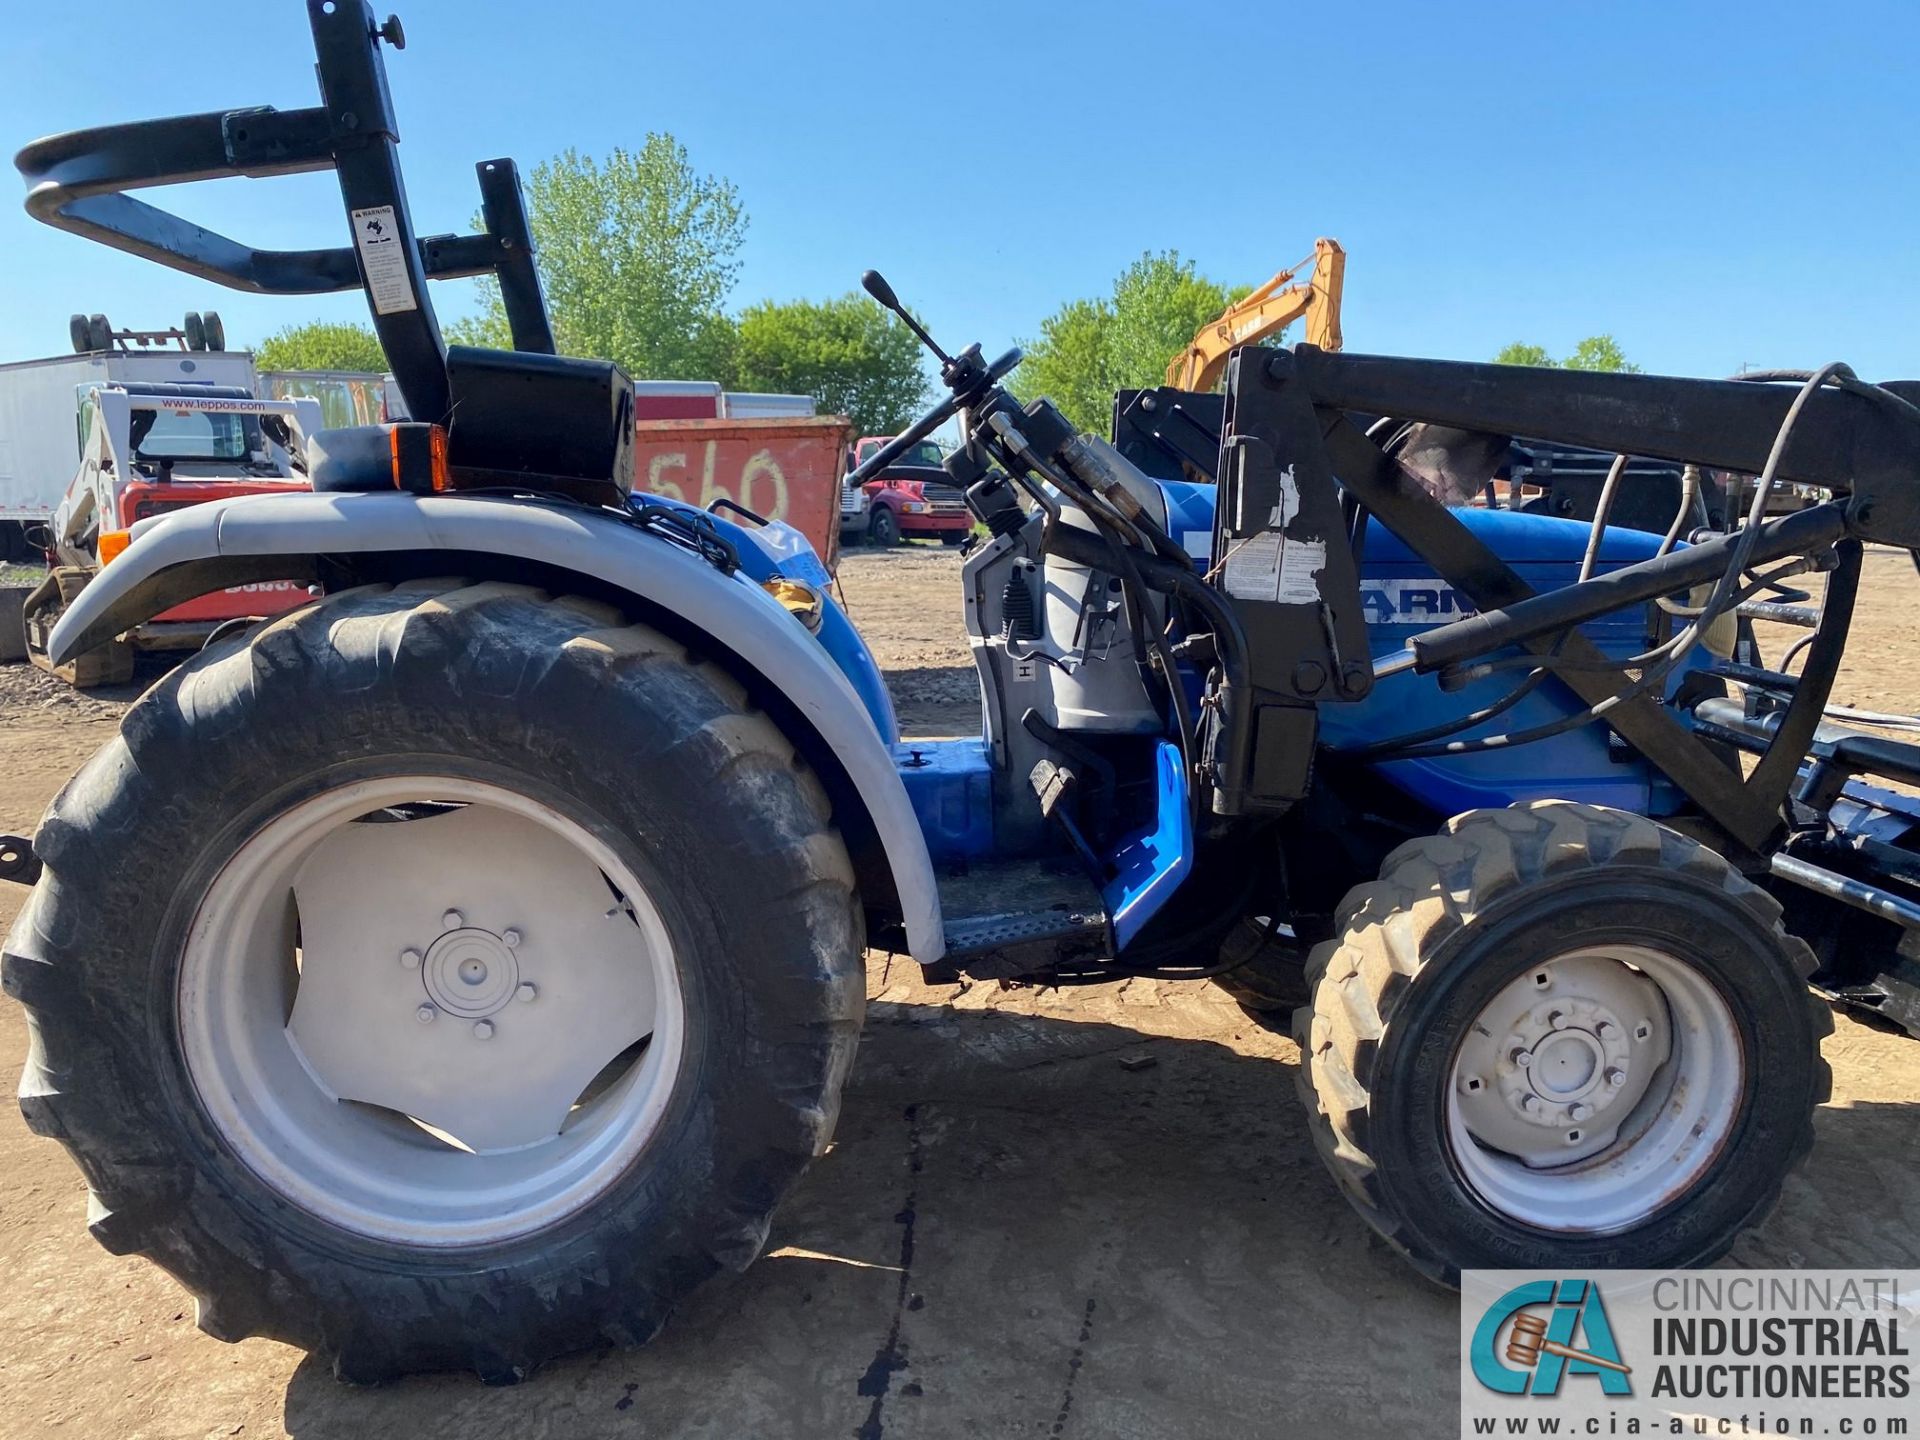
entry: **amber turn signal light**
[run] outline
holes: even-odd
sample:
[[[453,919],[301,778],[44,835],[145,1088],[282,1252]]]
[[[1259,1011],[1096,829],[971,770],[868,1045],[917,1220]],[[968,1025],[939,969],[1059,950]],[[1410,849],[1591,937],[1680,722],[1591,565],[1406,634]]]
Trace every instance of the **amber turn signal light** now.
[[[779,576],[762,581],[763,588],[772,596],[810,631],[817,630],[821,622],[823,607],[823,597],[819,591],[802,582]]]
[[[390,426],[390,444],[394,488],[417,494],[444,493],[452,488],[447,461],[447,431],[439,425],[401,423]]]

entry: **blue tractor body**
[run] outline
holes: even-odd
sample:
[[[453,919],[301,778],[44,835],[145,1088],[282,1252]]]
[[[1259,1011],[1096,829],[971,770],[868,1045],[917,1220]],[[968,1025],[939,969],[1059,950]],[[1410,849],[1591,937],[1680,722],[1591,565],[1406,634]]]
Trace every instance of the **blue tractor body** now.
[[[1550,798],[1572,799],[1655,817],[1673,813],[1685,799],[1640,753],[1617,745],[1601,727],[1584,726],[1528,747],[1380,762],[1375,770],[1411,803],[1438,817]],[[815,637],[858,694],[881,738],[890,744],[932,857],[947,866],[992,860],[1006,849],[996,835],[991,747],[980,738],[902,740],[878,664],[845,612],[828,598]],[[1102,853],[1102,897],[1117,943],[1124,948],[1178,889],[1193,867],[1195,839],[1178,748],[1163,740],[1154,750],[1152,807]],[[1472,604],[1388,529],[1369,521],[1361,543],[1360,593],[1375,661],[1403,651],[1416,633],[1474,614]],[[1498,701],[1512,682],[1496,673],[1448,690],[1434,676],[1405,671],[1384,676],[1365,699],[1323,708],[1321,736],[1330,751],[1353,750],[1389,737],[1458,720]],[[1468,507],[1454,513],[1538,593],[1577,584],[1590,533],[1587,522],[1517,511]],[[741,580],[757,585],[776,575],[827,588],[826,569],[798,532],[783,524],[754,525],[707,517],[739,549]],[[1212,564],[1214,486],[1158,480],[1175,533],[1203,571]],[[1548,682],[1493,720],[1459,732],[1461,738],[1547,724],[1585,709],[1584,702],[1559,682]],[[1621,660],[1647,647],[1648,625],[1643,606],[1602,615],[1582,628],[1605,654]],[[1616,528],[1605,534],[1594,573],[1603,574],[1654,557],[1660,539],[1643,531]],[[1667,679],[1671,695],[1702,662],[1698,650]]]

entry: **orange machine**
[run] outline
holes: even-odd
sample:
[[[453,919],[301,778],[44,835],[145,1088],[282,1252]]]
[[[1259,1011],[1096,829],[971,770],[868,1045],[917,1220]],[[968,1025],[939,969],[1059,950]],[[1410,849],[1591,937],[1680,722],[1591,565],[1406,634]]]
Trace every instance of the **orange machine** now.
[[[1341,350],[1340,311],[1346,252],[1335,239],[1316,239],[1313,256],[1273,276],[1196,333],[1187,350],[1168,365],[1165,384],[1183,390],[1212,391],[1224,376],[1227,359],[1233,349],[1271,336],[1296,320],[1305,319],[1307,341],[1325,350]],[[1310,263],[1313,271],[1305,283],[1293,283],[1295,276]]]

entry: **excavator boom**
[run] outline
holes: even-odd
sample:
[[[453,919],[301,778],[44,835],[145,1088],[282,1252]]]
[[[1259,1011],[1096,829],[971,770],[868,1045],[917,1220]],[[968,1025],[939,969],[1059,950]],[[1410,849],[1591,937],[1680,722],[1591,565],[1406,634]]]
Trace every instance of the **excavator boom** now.
[[[1225,373],[1228,357],[1235,348],[1261,341],[1304,317],[1307,341],[1324,350],[1336,351],[1341,348],[1340,310],[1346,252],[1335,239],[1321,238],[1315,242],[1311,277],[1303,284],[1290,283],[1307,262],[1279,272],[1198,331],[1186,351],[1167,366],[1166,384],[1181,389],[1207,391],[1216,387]]]

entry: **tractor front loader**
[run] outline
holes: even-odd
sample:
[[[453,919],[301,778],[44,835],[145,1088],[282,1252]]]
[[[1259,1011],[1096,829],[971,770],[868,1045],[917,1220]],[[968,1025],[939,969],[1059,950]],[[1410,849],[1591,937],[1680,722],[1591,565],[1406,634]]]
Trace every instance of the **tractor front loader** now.
[[[481,164],[484,234],[418,238],[409,219],[381,50],[402,38],[361,0],[308,0],[323,103],[209,114],[53,137],[20,153],[35,216],[164,264],[267,294],[362,288],[413,422],[312,436],[309,494],[224,500],[140,523],[127,550],[73,599],[48,641],[62,664],[196,594],[268,577],[320,584],[322,597],[210,645],[150,690],[4,865],[36,885],[5,945],[5,984],[34,1022],[20,1100],[30,1126],[69,1147],[91,1187],[93,1234],[172,1271],[216,1337],[273,1336],[324,1354],[352,1380],[451,1366],[500,1380],[601,1340],[644,1342],[702,1282],[756,1258],[779,1200],[830,1136],[863,1016],[863,948],[901,950],[935,971],[1068,985],[1140,975],[1217,978],[1270,1008],[1296,997],[1301,1089],[1323,1157],[1362,1218],[1438,1281],[1471,1266],[1696,1266],[1762,1219],[1811,1143],[1830,1013],[1806,983],[1849,960],[1853,995],[1914,1022],[1905,935],[1920,916],[1919,815],[1866,779],[1920,774],[1920,749],[1835,726],[1825,712],[1866,544],[1920,545],[1920,419],[1909,390],[1865,384],[1841,367],[1758,384],[1551,372],[1294,350],[1235,351],[1210,483],[1160,481],[1003,383],[1020,356],[934,350],[948,396],[851,477],[855,486],[952,419],[966,439],[945,466],[989,536],[964,559],[961,606],[983,689],[979,737],[902,745],[878,667],[789,528],[632,492],[632,383],[612,364],[555,355],[512,163]],[[1517,435],[1756,475],[1749,523],[1713,534],[1678,513],[1668,534],[1438,499],[1407,457],[1484,457]],[[128,192],[177,180],[321,169],[338,173],[352,244],[265,252],[171,218]],[[499,279],[516,350],[444,346],[426,282],[484,271]],[[1764,668],[1740,641],[1773,610],[1813,621],[1798,673]],[[1825,572],[1818,614],[1776,596],[1788,576]],[[1768,519],[1770,490],[1795,482],[1832,498]],[[868,293],[915,324],[871,271]]]

